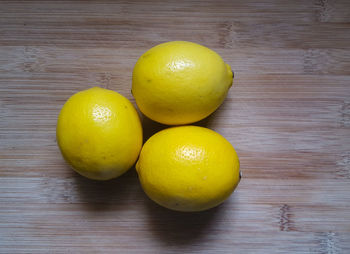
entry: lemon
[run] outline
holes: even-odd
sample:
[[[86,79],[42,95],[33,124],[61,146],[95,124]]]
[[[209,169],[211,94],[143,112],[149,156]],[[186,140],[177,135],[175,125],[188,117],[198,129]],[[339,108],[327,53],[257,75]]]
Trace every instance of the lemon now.
[[[173,210],[184,211],[200,211],[208,209],[218,205],[228,198],[240,181],[239,164],[239,159],[232,145],[221,135],[209,129],[195,126],[181,126],[166,129],[155,134],[145,143],[141,151],[136,167],[142,187],[147,195],[154,201],[160,205]]]
[[[142,145],[142,128],[138,114],[130,101],[118,93],[110,90],[96,87],[79,92],[70,97],[63,107],[58,118],[56,133],[57,141],[62,154],[66,161],[80,174],[88,178],[98,180],[106,180],[117,177],[129,169],[136,161]]]
[[[195,43],[183,41],[174,41],[157,45],[146,52],[139,58],[133,70],[132,87],[132,92],[138,106],[145,115],[155,121],[165,124],[172,125],[189,124],[200,120],[206,117],[216,110],[221,104],[225,98],[233,80],[233,73],[229,65],[226,64],[218,54],[208,48]]]

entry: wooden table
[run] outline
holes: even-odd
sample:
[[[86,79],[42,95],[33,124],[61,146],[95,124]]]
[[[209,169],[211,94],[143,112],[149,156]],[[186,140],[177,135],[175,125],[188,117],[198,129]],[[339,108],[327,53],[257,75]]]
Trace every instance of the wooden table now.
[[[317,1],[242,0],[236,1],[97,1],[0,1],[0,253],[225,253],[350,253],[350,1],[321,0]],[[118,179],[107,182],[90,181],[74,173],[64,161],[56,145],[55,134],[56,119],[62,105],[73,93],[97,85],[117,91],[135,103],[130,92],[132,69],[139,56],[153,45],[172,40],[187,40],[197,42],[216,50],[235,71],[235,82],[224,104],[213,115],[199,123],[221,133],[236,147],[241,163],[243,178],[234,194],[222,205],[209,211],[195,214],[173,212],[160,207],[149,200],[141,189],[134,168]],[[143,119],[146,138],[165,126]]]

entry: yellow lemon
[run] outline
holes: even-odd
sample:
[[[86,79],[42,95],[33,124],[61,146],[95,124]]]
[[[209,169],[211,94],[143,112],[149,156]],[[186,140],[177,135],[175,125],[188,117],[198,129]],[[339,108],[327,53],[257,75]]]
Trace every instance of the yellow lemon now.
[[[154,201],[160,205],[173,210],[184,211],[200,211],[208,209],[218,205],[228,198],[240,181],[239,164],[239,159],[232,145],[221,135],[209,129],[195,126],[182,126],[166,129],[155,134],[145,143],[141,151],[136,167],[142,187],[147,195]]]
[[[130,101],[118,93],[110,90],[96,87],[79,92],[70,97],[63,107],[58,118],[56,134],[58,144],[63,156],[68,163],[80,174],[91,179],[100,180],[106,180],[117,177],[129,169],[136,161],[142,145],[142,128],[138,114]]]
[[[227,65],[217,53],[205,47],[195,43],[182,41],[174,41],[157,45],[146,52],[140,57],[135,66],[133,71],[132,86],[132,92],[138,106],[145,115],[155,121],[165,124],[172,125],[176,125],[192,123],[200,120],[206,117],[216,110],[221,104],[225,98],[233,80],[233,73],[229,65]]]

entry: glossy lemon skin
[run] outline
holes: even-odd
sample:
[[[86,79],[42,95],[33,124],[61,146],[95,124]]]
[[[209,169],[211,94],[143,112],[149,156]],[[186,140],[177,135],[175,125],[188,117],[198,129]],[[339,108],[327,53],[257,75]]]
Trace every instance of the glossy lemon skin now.
[[[57,124],[56,135],[57,141],[62,154],[66,161],[80,174],[88,178],[98,180],[108,180],[119,176],[129,169],[136,161],[142,145],[142,129],[139,117],[135,109],[128,99],[116,92],[98,87],[96,87],[79,92],[70,97],[64,105],[59,115]]]
[[[135,66],[133,71],[132,92],[138,106],[145,115],[153,120],[164,124],[173,125],[189,124],[200,120],[208,116],[218,108],[226,97],[227,93],[233,82],[233,74],[230,68],[217,53],[210,49],[195,43],[183,41],[174,41],[157,45],[146,52],[140,57]]]
[[[182,126],[166,129],[155,134],[145,143],[141,151],[136,167],[142,187],[146,194],[154,201],[160,205],[173,210],[182,211],[202,211],[216,206],[223,202],[234,190],[240,181],[239,166],[239,159],[232,145],[221,135],[209,129],[195,126]]]

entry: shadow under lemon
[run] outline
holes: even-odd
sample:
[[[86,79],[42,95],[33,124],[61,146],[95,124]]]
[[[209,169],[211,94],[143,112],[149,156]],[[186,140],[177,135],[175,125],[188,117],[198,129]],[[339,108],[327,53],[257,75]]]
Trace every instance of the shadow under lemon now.
[[[167,245],[187,245],[202,241],[208,237],[211,235],[216,233],[212,230],[217,227],[219,217],[220,219],[225,211],[225,203],[208,210],[199,212],[183,212],[173,211],[160,206],[148,198],[145,202],[145,208],[148,215],[148,220],[147,222],[154,237],[162,241]]]
[[[130,209],[130,205],[134,204],[142,199],[143,192],[137,178],[137,174],[134,166],[125,173],[117,178],[105,181],[98,181],[89,179],[82,176],[75,172],[72,172],[74,181],[76,188],[76,193],[78,201],[85,206],[84,208],[89,211],[116,210],[125,210]]]
[[[137,109],[138,112],[140,117],[143,129],[143,143],[144,143],[152,136],[158,132],[165,129],[173,127],[175,127],[171,125],[167,125],[156,122],[146,116],[141,112]],[[217,109],[211,114],[207,117],[199,121],[189,124],[184,124],[187,125],[192,125],[205,127],[210,129],[215,128],[215,123],[216,119],[214,118],[218,118],[225,110],[228,110],[225,104],[229,104],[229,102],[226,98],[218,109]]]
[[[143,131],[143,144],[152,136],[158,132],[164,129],[171,127],[172,126],[165,125],[154,121],[149,118],[140,112],[139,111],[139,115],[141,120]]]
[[[220,115],[223,115],[226,110],[229,110],[229,108],[227,107],[230,102],[229,102],[228,98],[225,98],[225,99],[221,105],[211,114],[205,118],[199,121],[192,124],[193,125],[199,126],[211,129],[214,129],[217,125],[218,117],[219,119]]]

